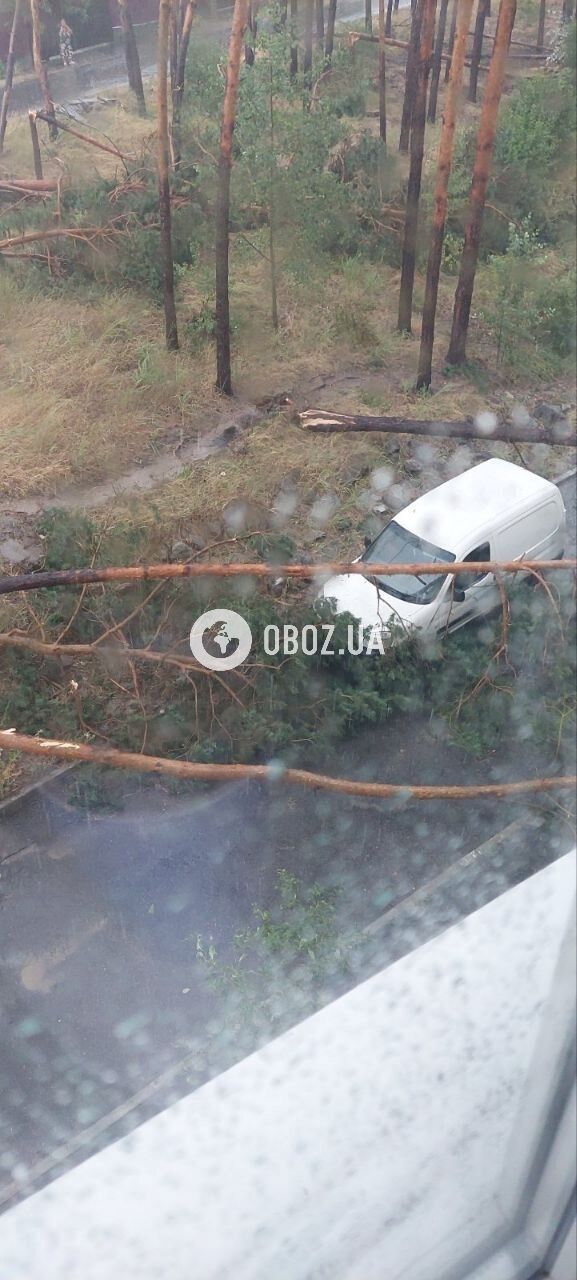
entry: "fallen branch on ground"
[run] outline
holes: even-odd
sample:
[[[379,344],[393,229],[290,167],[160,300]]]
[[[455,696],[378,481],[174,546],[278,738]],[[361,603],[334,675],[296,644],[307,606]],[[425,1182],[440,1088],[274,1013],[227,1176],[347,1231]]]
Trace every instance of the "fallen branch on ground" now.
[[[17,193],[39,196],[57,191],[58,184],[57,180],[52,180],[28,179],[24,180],[8,179],[0,179],[0,191],[12,194]]]
[[[45,642],[30,636],[16,633],[0,633],[0,647],[11,647],[22,648],[44,657],[58,657],[99,658],[106,662],[128,663],[135,661],[160,665],[165,664],[172,665],[184,670],[193,670],[196,674],[211,678],[216,676],[217,682],[223,683],[218,674],[194,661],[190,656],[173,652],[134,647],[127,645],[115,644],[103,645],[97,641],[93,643],[73,643]],[[226,691],[230,691],[225,683]]]
[[[296,417],[300,425],[308,431],[322,433],[349,432],[374,432],[468,439],[478,439],[488,441],[498,440],[510,443],[543,443],[558,446],[577,447],[577,435],[569,423],[561,422],[553,426],[545,426],[530,420],[524,425],[495,423],[495,427],[489,430],[476,420],[470,419],[452,421],[418,420],[368,415],[348,415],[312,408],[297,413]]]
[[[375,798],[410,800],[439,800],[493,797],[515,797],[523,794],[575,788],[577,776],[565,776],[529,779],[517,782],[454,786],[406,785],[368,782],[332,777],[297,768],[284,768],[279,762],[268,765],[225,765],[196,763],[91,746],[84,743],[34,738],[10,729],[0,731],[0,749],[71,761],[82,761],[128,770],[195,781],[220,782],[252,779],[264,782],[283,782],[336,793]]]
[[[258,562],[203,564],[187,562],[115,567],[89,568],[36,572],[0,577],[0,595],[49,587],[78,586],[107,582],[135,582],[185,578],[219,578],[235,577],[256,578],[327,579],[336,574],[358,574],[368,577],[403,575],[454,575],[462,573],[517,573],[525,571],[537,576],[548,571],[576,571],[577,560],[520,560],[500,562],[493,561],[407,564],[384,564],[362,562],[332,561],[313,564],[274,564]]]
[[[120,159],[126,167],[126,162],[127,158],[117,147],[104,144],[97,141],[93,138],[63,123],[58,118],[57,125],[58,129],[67,132],[78,139],[87,143],[100,150],[113,155]],[[35,113],[36,118],[41,120],[51,125],[55,123],[54,118],[41,111]]]
[[[96,227],[46,228],[6,238],[0,242],[0,253],[14,247],[49,239],[67,238],[83,242],[92,243],[99,238],[107,238],[121,234],[121,228],[113,226]]]

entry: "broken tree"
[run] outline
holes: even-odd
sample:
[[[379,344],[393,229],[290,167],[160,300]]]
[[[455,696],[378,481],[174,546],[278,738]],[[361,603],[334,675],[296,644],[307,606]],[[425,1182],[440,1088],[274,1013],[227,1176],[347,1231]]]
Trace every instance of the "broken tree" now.
[[[489,430],[483,420],[470,419],[450,421],[444,420],[418,420],[372,415],[349,415],[311,408],[297,413],[296,417],[300,425],[310,432],[325,433],[343,432],[347,433],[372,432],[464,439],[499,440],[514,443],[541,443],[574,448],[577,443],[575,430],[565,421],[546,426],[529,419],[523,424],[498,423],[497,418]]]

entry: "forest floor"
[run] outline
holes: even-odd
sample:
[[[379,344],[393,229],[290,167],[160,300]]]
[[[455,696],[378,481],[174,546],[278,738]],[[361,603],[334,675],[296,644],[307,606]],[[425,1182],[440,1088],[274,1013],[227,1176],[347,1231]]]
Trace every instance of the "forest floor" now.
[[[35,293],[5,272],[0,282],[2,310],[0,361],[3,391],[0,413],[0,491],[6,501],[43,496],[54,502],[72,486],[80,506],[90,503],[89,490],[108,480],[125,495],[138,490],[138,467],[189,451],[203,435],[231,417],[231,407],[214,391],[214,357],[211,344],[189,344],[186,321],[212,292],[212,259],[206,254],[179,285],[182,350],[175,356],[164,352],[162,313],[145,295],[113,288],[72,292],[59,287]],[[308,265],[301,281],[280,270],[278,333],[270,325],[268,266],[259,252],[259,232],[250,237],[257,252],[242,234],[232,236],[231,298],[234,326],[234,375],[236,399],[241,406],[257,406],[262,399],[284,393],[301,402],[318,376],[330,382],[319,402],[350,412],[367,410],[409,417],[461,417],[488,408],[507,413],[515,401],[572,400],[570,376],[545,380],[528,367],[520,374],[495,363],[494,343],[477,321],[472,332],[473,364],[458,378],[449,378],[444,367],[456,277],[444,274],[440,289],[433,396],[421,397],[413,391],[424,280],[420,273],[416,280],[414,337],[402,338],[395,331],[399,270],[355,257]],[[112,104],[93,109],[87,123],[98,139],[109,138],[144,168],[154,166],[154,120],[139,120],[122,92]],[[101,177],[125,177],[115,158],[88,147],[65,133],[53,145],[43,138],[44,172],[82,189]],[[287,428],[285,416],[258,429],[265,474],[253,477],[260,492],[270,476],[270,439],[283,435],[283,464],[291,466],[291,440],[296,462],[302,447],[302,435]],[[5,173],[22,177],[32,169],[26,121],[10,131],[2,163]],[[388,91],[390,136],[397,135],[402,97],[403,55],[390,49]],[[349,452],[349,445],[309,441],[323,471],[329,453]],[[426,164],[432,168],[439,125],[428,130]],[[377,120],[350,121],[351,132],[377,133]],[[476,118],[478,107],[464,104],[464,122]],[[397,29],[402,38],[408,19],[400,16]],[[394,159],[401,179],[407,161]],[[354,369],[354,377],[339,384],[338,377]],[[147,86],[149,103],[154,100],[154,82]],[[382,443],[371,446],[376,455],[388,447]]]

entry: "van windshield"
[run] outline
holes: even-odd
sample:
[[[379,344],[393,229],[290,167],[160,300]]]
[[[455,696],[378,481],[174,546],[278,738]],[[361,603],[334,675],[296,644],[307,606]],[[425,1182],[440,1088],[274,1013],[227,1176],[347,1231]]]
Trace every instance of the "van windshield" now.
[[[424,540],[406,530],[393,519],[383,530],[365,552],[361,559],[368,564],[405,564],[450,563],[455,561],[455,555]],[[390,595],[410,602],[426,604],[436,598],[445,579],[444,575],[410,574],[401,574],[390,577],[383,575],[375,575],[375,582]]]

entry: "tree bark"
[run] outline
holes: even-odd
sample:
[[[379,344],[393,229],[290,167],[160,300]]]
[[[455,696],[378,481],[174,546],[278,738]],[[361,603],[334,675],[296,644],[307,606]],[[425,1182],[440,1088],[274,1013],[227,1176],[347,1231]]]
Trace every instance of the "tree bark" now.
[[[547,0],[540,0],[539,16],[538,25],[537,42],[536,47],[539,52],[544,49],[545,37],[546,11],[546,6]]]
[[[216,258],[216,321],[217,389],[228,396],[232,395],[230,333],[229,272],[229,243],[230,191],[232,160],[232,145],[234,132],[243,41],[247,20],[248,0],[235,0],[229,44],[225,89],[221,120],[218,183],[215,216]]]
[[[169,176],[170,156],[170,146],[168,122],[168,64],[171,0],[159,0],[157,72],[158,128],[157,126],[160,239],[163,281],[163,292],[166,344],[168,350],[177,350],[179,345],[174,290],[174,269],[172,247],[170,186]]]
[[[458,0],[453,0],[451,21],[448,48],[448,58],[445,67],[445,83],[448,82],[450,74],[452,53],[455,41],[457,17]]]
[[[53,140],[57,137],[58,131],[55,120],[55,109],[51,94],[47,70],[42,60],[41,43],[41,29],[39,0],[30,0],[30,6],[32,29],[32,41],[34,66],[41,90],[46,113],[53,122],[49,127],[49,134]]]
[[[385,37],[391,37],[392,33],[393,0],[387,0],[386,22],[385,27]]]
[[[371,34],[373,29],[372,24],[372,0],[365,0],[365,31]]]
[[[448,188],[452,164],[453,150],[469,27],[474,0],[460,0],[457,6],[458,16],[456,36],[453,48],[450,76],[445,101],[439,149],[434,196],[432,229],[427,271],[417,382],[417,389],[428,388],[431,382],[435,321],[448,199]]]
[[[408,152],[416,84],[416,77],[424,0],[419,0],[412,12],[411,30],[407,54],[405,73],[405,85],[399,145],[399,152],[404,153]]]
[[[428,120],[435,124],[441,67],[446,28],[448,5],[449,0],[441,0],[437,29],[435,37],[435,44],[433,57],[428,112]]]
[[[379,25],[379,131],[381,139],[385,145],[387,138],[386,115],[386,56],[385,33],[385,0],[379,0],[379,13],[378,17]]]
[[[345,574],[366,575],[366,566],[361,562],[333,561],[310,564],[262,562],[206,563],[184,562],[42,571],[0,577],[0,595],[47,588],[92,585],[105,582],[127,583],[176,580],[181,579],[252,577],[262,579],[274,577],[308,580],[322,575]],[[507,573],[521,572],[530,567],[537,571],[574,572],[577,567],[577,560],[564,559],[549,561],[520,560],[496,562],[496,567]],[[450,563],[429,562],[420,566],[410,565],[411,571],[434,574],[472,572],[491,567],[491,562],[454,562]],[[409,566],[396,563],[386,567],[390,575],[404,574]],[[378,572],[377,566],[371,564],[372,573]],[[119,654],[128,653],[129,649],[120,649]],[[426,425],[414,423],[422,428]]]
[[[175,169],[179,167],[181,160],[181,121],[187,59],[192,25],[196,7],[196,0],[187,0],[182,18],[178,47],[178,53],[175,83],[172,95],[172,139],[173,161]]]
[[[81,742],[39,738],[9,730],[0,730],[0,750],[18,751],[45,759],[54,758],[74,762],[83,761],[135,772],[215,783],[251,779],[276,785],[277,772],[272,772],[269,764],[209,764],[149,755],[107,747],[94,746]],[[534,778],[511,782],[495,782],[486,784],[442,785],[370,782],[321,774],[298,768],[283,768],[279,775],[284,784],[296,784],[309,789],[376,798],[399,798],[405,805],[408,800],[468,800],[480,797],[511,797],[546,791],[567,790],[573,793],[577,779],[574,775]],[[489,562],[481,568],[491,568]]]
[[[43,179],[43,174],[41,154],[36,121],[36,115],[33,111],[29,111],[28,116],[31,137],[35,177],[38,181]]]
[[[170,84],[171,96],[174,92],[177,78],[178,42],[178,0],[172,0],[170,8],[169,31],[169,39],[168,43],[169,53]]]
[[[419,207],[424,151],[427,99],[427,89],[432,49],[435,19],[436,0],[422,0],[422,16],[419,54],[416,69],[416,84],[410,138],[410,165],[406,205],[399,300],[398,327],[400,332],[411,333],[411,324]]]
[[[129,4],[129,0],[118,0],[120,21],[123,34],[124,53],[129,87],[136,97],[138,113],[142,116],[146,116],[146,107],[139,54],[135,36]]]
[[[484,26],[488,14],[489,0],[478,0],[477,14],[471,56],[471,65],[468,96],[468,101],[476,103],[479,70],[483,49]]]
[[[516,0],[501,0],[494,44],[484,97],[477,139],[477,147],[470,196],[469,212],[459,277],[455,297],[450,344],[447,359],[450,364],[460,364],[466,360],[466,344],[488,182],[490,174],[499,109],[505,75],[508,51],[516,13]]]
[[[339,432],[354,433],[373,433],[418,435],[469,440],[478,439],[488,441],[487,431],[477,424],[475,419],[449,421],[433,420],[416,420],[393,417],[366,415],[349,415],[311,408],[298,413],[297,418],[301,426],[310,432],[330,434]],[[530,420],[523,425],[499,423],[491,433],[490,439],[514,443],[535,443],[564,446],[573,448],[577,442],[575,430],[570,424],[564,422],[549,427]]]
[[[12,22],[6,65],[5,79],[1,110],[0,111],[0,155],[2,153],[7,123],[9,104],[13,81],[16,39],[20,14],[21,0],[15,0],[15,5]]]
[[[322,51],[324,47],[325,31],[324,6],[324,0],[316,0],[315,8],[316,20],[316,41],[318,48]]]
[[[298,72],[298,0],[290,0],[290,14],[291,36],[290,61],[290,76],[292,80],[296,79]]]
[[[334,37],[337,7],[337,0],[329,0],[327,15],[327,20],[325,38],[325,60],[328,66],[331,62],[334,48]]]
[[[313,30],[314,8],[315,0],[305,0],[304,31],[303,81],[305,88],[310,90],[312,85],[313,43]]]

